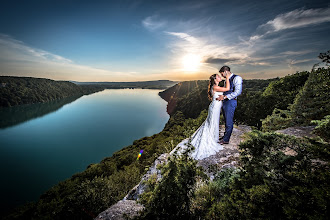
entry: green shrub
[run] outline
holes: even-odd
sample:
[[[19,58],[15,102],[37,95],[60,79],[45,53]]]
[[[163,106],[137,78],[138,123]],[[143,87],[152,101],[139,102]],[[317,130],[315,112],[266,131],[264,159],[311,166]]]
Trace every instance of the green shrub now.
[[[319,120],[330,114],[330,104],[329,100],[330,94],[330,86],[329,88],[330,80],[330,75],[329,68],[318,68],[317,70],[313,70],[310,75],[303,88],[299,93],[296,98],[293,104],[290,108],[294,122],[300,124],[308,125],[312,120]]]
[[[329,214],[328,206],[330,199],[330,184],[329,186],[330,173],[328,168],[329,158],[328,145],[305,139],[300,139],[287,135],[255,131],[248,134],[248,140],[240,144],[241,158],[242,167],[238,177],[230,187],[227,193],[222,197],[220,202],[214,203],[207,214],[206,219],[327,219]],[[290,154],[287,150],[291,150]]]
[[[319,136],[325,141],[329,142],[330,140],[330,115],[328,115],[323,118],[325,119],[319,120],[313,120],[312,123],[317,124],[317,125],[314,130],[313,133],[317,134]]]
[[[191,205],[192,211],[193,209],[193,214],[195,219],[211,219],[215,216],[207,216],[210,209],[212,209],[212,206],[221,200],[223,196],[225,196],[232,187],[230,186],[235,183],[236,178],[239,178],[239,169],[235,168],[227,168],[229,169],[224,169],[217,173],[213,181],[206,181],[201,183],[199,187],[195,190],[193,199]]]
[[[170,156],[167,164],[161,168],[162,178],[160,182],[154,186],[151,193],[145,192],[149,198],[143,201],[147,201],[144,213],[138,219],[189,219],[193,217],[190,209],[191,199],[198,172],[196,167],[197,161],[190,157],[189,154],[194,148],[190,143],[189,145],[183,154],[179,155],[175,153],[174,155]],[[142,194],[142,198],[146,196]]]
[[[273,131],[283,129],[294,125],[291,115],[291,112],[288,110],[283,110],[275,108],[272,114],[267,116],[265,119],[262,119],[262,131]]]

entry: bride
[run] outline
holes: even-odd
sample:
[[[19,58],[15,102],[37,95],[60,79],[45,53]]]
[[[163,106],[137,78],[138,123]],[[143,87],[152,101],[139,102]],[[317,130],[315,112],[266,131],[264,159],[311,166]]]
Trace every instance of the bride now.
[[[218,74],[214,74],[209,77],[208,96],[211,101],[212,101],[209,105],[208,111],[208,115],[206,119],[202,124],[194,133],[190,138],[186,138],[177,145],[169,154],[173,154],[176,150],[178,154],[181,154],[186,147],[190,139],[190,144],[196,148],[191,152],[191,157],[198,160],[208,157],[223,149],[222,145],[218,143],[219,139],[219,129],[220,113],[222,106],[222,101],[215,100],[217,97],[230,89],[229,77],[226,77],[226,87],[219,87],[218,84],[222,79]]]

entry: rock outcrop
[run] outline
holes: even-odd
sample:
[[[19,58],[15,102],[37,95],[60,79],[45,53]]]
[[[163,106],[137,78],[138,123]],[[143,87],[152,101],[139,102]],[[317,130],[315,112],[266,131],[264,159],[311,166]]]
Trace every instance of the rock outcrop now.
[[[280,133],[294,136],[300,138],[304,137],[308,137],[312,138],[317,136],[316,135],[312,133],[312,132],[315,127],[316,126],[297,126],[295,127],[291,127],[284,129],[276,131],[276,133]]]
[[[139,204],[134,200],[120,200],[120,201],[113,205],[109,208],[98,215],[95,219],[98,220],[124,220],[134,216],[138,215],[139,211],[144,209],[143,205]]]
[[[166,164],[170,155],[169,153],[164,153],[159,156],[149,168],[147,172],[142,178],[140,182],[133,188],[132,188],[124,198],[106,210],[99,214],[95,220],[106,220],[110,219],[115,220],[120,220],[138,215],[139,211],[143,210],[144,206],[138,203],[139,197],[146,189],[145,181],[146,181],[152,176],[156,176],[158,181],[162,178],[160,168],[157,166]],[[215,173],[224,168],[230,167],[234,167],[237,165],[239,157],[238,145],[243,139],[243,134],[252,130],[249,126],[240,125],[234,127],[232,135],[229,144],[224,145],[224,149],[220,151],[216,154],[198,161],[197,166],[203,167],[205,173],[209,176],[211,180],[214,178]],[[220,133],[224,133],[224,125],[220,129]]]
[[[140,182],[132,189],[129,192],[124,198],[103,212],[99,214],[96,220],[106,220],[110,219],[115,220],[121,220],[138,215],[138,212],[144,209],[143,205],[138,203],[139,197],[146,189],[145,181],[146,181],[153,176],[157,176],[157,181],[160,181],[162,177],[161,172],[158,166],[166,164],[171,153],[164,153],[159,156],[149,168],[146,174],[142,178]],[[197,166],[203,167],[205,173],[213,180],[215,174],[222,169],[232,167],[236,167],[239,161],[239,151],[238,146],[244,139],[244,134],[253,130],[248,126],[240,125],[234,127],[232,135],[229,144],[223,145],[224,149],[206,158],[197,161]],[[295,136],[299,138],[306,137],[316,137],[312,132],[315,126],[309,126],[305,127],[292,127],[277,131],[275,132]],[[224,132],[224,125],[220,129],[220,134]],[[288,150],[286,154],[292,154],[296,153]]]

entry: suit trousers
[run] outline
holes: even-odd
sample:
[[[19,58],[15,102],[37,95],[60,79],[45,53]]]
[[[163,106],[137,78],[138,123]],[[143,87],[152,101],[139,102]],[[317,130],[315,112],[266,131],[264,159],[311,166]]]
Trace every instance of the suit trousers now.
[[[223,139],[225,142],[229,142],[233,130],[234,120],[234,113],[237,106],[237,100],[233,99],[231,100],[223,100],[223,103],[222,110],[225,121],[225,131]]]

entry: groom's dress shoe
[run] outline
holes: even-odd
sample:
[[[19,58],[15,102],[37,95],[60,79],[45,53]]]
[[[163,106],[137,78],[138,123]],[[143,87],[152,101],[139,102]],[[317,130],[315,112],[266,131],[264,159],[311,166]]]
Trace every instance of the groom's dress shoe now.
[[[222,139],[223,140],[221,140],[217,143],[222,144],[229,144],[229,142],[227,142]]]

